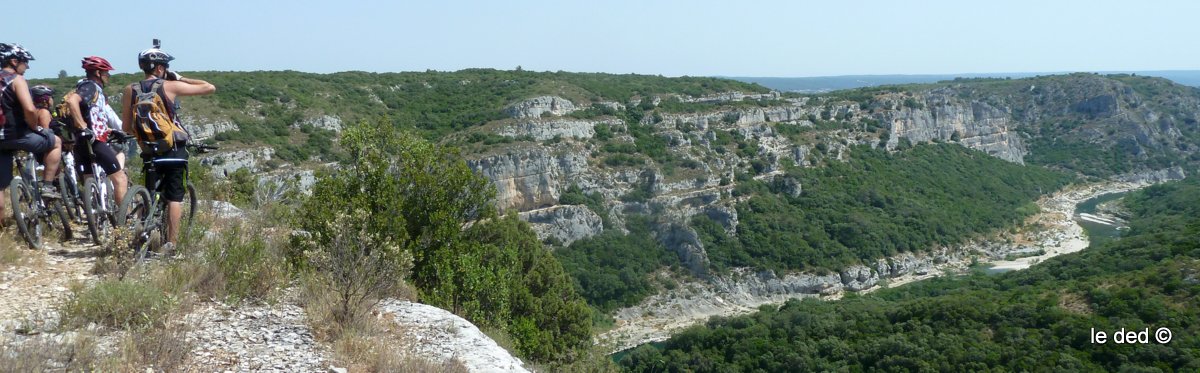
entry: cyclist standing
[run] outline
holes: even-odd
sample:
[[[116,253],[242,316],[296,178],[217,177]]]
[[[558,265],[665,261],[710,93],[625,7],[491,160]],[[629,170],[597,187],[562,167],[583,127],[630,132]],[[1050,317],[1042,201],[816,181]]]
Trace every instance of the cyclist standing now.
[[[110,78],[111,64],[101,56],[84,57],[81,64],[86,73],[86,77],[77,82],[74,91],[68,93],[65,99],[70,108],[73,127],[81,133],[80,139],[81,145],[74,148],[77,171],[86,178],[94,176],[93,164],[98,164],[107,174],[113,185],[116,204],[120,204],[124,197],[127,189],[127,178],[123,169],[124,159],[124,152],[116,152],[108,143],[110,134],[121,122],[112,123],[108,114],[112,110],[108,106],[103,90]],[[86,142],[91,142],[90,152]]]
[[[168,69],[173,57],[159,49],[156,42],[155,47],[141,52],[138,57],[139,66],[145,74],[144,80],[132,84],[123,90],[121,115],[125,131],[137,137],[142,153],[145,168],[152,161],[157,172],[146,172],[146,189],[153,189],[157,179],[162,178],[162,195],[167,201],[167,242],[161,251],[168,254],[174,247],[178,234],[182,212],[182,202],[186,191],[185,184],[188,154],[185,145],[190,136],[179,123],[175,110],[176,97],[206,95],[215,92],[215,86],[202,80],[185,78]],[[156,146],[145,146],[145,142],[154,142]]]
[[[28,83],[22,75],[29,69],[29,61],[35,60],[33,55],[19,45],[0,43],[0,78],[4,87],[0,94],[0,106],[4,114],[3,125],[0,129],[0,196],[5,192],[12,181],[13,156],[15,150],[23,150],[37,154],[45,154],[42,190],[43,196],[53,198],[59,195],[53,189],[53,178],[57,170],[61,155],[59,139],[49,129],[38,126],[38,111],[35,107]],[[0,198],[0,216],[3,216],[5,198]]]

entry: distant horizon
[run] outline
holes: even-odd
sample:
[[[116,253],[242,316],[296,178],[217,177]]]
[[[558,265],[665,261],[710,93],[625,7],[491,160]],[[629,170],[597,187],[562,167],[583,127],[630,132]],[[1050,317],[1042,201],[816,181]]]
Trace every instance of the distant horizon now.
[[[589,71],[579,71],[562,69],[554,70],[538,70],[521,68],[521,71],[544,73],[554,73],[558,72],[588,74],[635,75],[658,76],[670,78],[694,77],[729,78],[773,78],[786,79],[864,77],[927,77],[960,76],[980,77],[990,75],[1019,75],[1026,76],[1049,75],[1060,75],[1080,73],[1114,74],[1147,73],[1200,73],[1200,68],[1194,69],[1132,70],[1086,71],[1082,70],[1044,71],[1008,71],[986,72],[938,73],[875,73],[853,74],[777,76],[763,75],[672,75],[657,73]],[[311,74],[331,74],[360,72],[381,74],[396,73],[451,72],[478,69],[504,71],[515,71],[515,68],[465,67],[458,69],[449,70],[433,69],[385,71],[345,70],[324,72],[320,71],[307,71],[295,69],[258,69],[254,70],[182,69],[175,71],[184,72],[230,72],[234,73],[247,72],[295,72]],[[58,71],[44,76],[32,76],[27,73],[26,77],[30,79],[53,79],[58,77]],[[82,71],[63,70],[70,77],[83,77]],[[113,75],[126,74],[142,74],[142,71],[115,71]]]
[[[1134,3],[1100,0],[968,2],[946,0],[827,2],[772,0],[733,3],[708,0],[614,1],[599,3],[554,0],[405,2],[346,0],[335,3],[301,0],[286,3],[225,0],[154,3],[151,22],[137,22],[135,27],[110,27],[140,20],[135,9],[150,9],[143,1],[113,0],[84,10],[72,2],[17,2],[9,6],[6,32],[0,42],[21,44],[36,56],[28,76],[52,79],[61,70],[81,76],[79,60],[92,54],[109,59],[118,73],[138,72],[135,56],[159,38],[165,51],[176,57],[171,66],[182,71],[235,71],[288,70],[322,73],[345,71],[393,72],[479,68],[591,72],[672,76],[824,77],[854,75],[904,75],[965,74],[969,71],[997,72],[1082,71],[1200,71],[1200,53],[1187,30],[1200,10],[1200,2],[1176,0]]]

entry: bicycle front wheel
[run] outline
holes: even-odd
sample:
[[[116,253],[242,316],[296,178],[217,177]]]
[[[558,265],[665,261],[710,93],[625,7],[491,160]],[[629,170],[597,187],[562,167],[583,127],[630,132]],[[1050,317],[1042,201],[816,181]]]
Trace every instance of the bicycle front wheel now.
[[[139,264],[146,258],[149,238],[154,227],[151,217],[154,206],[149,191],[142,186],[134,186],[129,189],[116,214],[116,218],[118,226],[126,226],[130,228],[130,246],[135,264]]]
[[[37,198],[30,184],[23,178],[18,176],[14,178],[11,184],[10,198],[14,219],[21,235],[32,249],[39,250],[42,248],[42,228],[37,213]]]

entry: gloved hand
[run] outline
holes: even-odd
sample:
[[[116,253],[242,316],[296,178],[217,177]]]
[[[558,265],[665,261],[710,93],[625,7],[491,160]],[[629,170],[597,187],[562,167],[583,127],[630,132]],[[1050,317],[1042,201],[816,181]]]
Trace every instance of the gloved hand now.
[[[168,71],[165,76],[165,79],[169,81],[175,81],[183,79],[182,75],[181,75],[176,72],[172,71]]]
[[[94,141],[95,137],[94,132],[90,129],[82,129],[79,136],[81,138],[87,139],[87,141]]]

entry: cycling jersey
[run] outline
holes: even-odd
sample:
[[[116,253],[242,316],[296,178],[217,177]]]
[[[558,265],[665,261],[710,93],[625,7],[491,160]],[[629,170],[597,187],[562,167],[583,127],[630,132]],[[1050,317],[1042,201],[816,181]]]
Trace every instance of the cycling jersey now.
[[[98,83],[86,78],[79,81],[76,85],[75,91],[80,96],[79,109],[82,116],[88,127],[95,135],[96,141],[107,142],[109,133],[116,123],[111,120],[115,115],[111,116],[107,113],[112,111],[108,105],[102,88]]]

